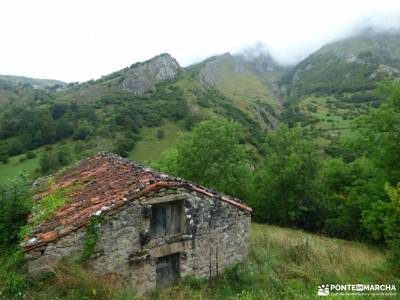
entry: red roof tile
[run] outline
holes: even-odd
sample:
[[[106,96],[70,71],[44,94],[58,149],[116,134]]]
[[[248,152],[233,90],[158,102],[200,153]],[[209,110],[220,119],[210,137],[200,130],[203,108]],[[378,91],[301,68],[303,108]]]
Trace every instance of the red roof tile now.
[[[243,204],[239,200],[179,178],[167,175],[142,166],[136,163],[107,152],[101,152],[97,155],[81,161],[64,171],[58,172],[53,176],[54,180],[50,186],[43,192],[35,194],[34,198],[38,201],[53,191],[66,188],[66,195],[71,201],[54,212],[51,218],[35,227],[31,236],[26,238],[22,246],[24,251],[28,251],[64,236],[85,225],[92,216],[100,211],[104,213],[123,206],[129,201],[137,198],[157,189],[164,188],[183,187],[211,197],[217,198],[247,212],[252,212],[251,208]]]

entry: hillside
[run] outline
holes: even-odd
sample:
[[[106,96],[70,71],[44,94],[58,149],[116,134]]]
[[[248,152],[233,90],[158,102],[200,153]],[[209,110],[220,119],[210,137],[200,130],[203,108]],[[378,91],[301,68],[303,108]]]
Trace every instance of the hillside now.
[[[9,86],[14,87],[18,85],[29,85],[34,87],[35,88],[39,88],[44,89],[42,88],[63,87],[64,87],[68,84],[62,81],[49,79],[39,79],[20,76],[4,75],[0,75],[0,83],[4,85],[8,85]]]
[[[49,90],[37,89],[30,85],[18,85],[14,86],[7,83],[5,83],[0,80],[0,109],[7,104],[13,103],[14,104],[18,102],[30,102],[47,97],[48,94],[53,92]]]
[[[375,87],[376,81],[387,76],[400,76],[400,33],[396,31],[392,32],[376,32],[372,30],[365,30],[359,34],[334,42],[328,44],[312,54],[293,68],[282,80],[284,83],[288,83],[291,91],[294,95],[304,96],[312,94],[328,94],[352,92],[367,91]]]
[[[183,178],[245,200],[253,210],[252,221],[281,226],[252,224],[251,256],[248,261],[230,269],[210,281],[185,277],[174,287],[147,295],[145,299],[284,299],[314,298],[321,284],[351,284],[356,283],[399,284],[400,239],[399,234],[400,164],[398,127],[400,123],[400,82],[391,80],[382,84],[385,94],[375,93],[379,81],[386,77],[399,78],[399,33],[365,31],[359,34],[326,45],[295,66],[286,68],[278,64],[265,49],[259,49],[211,57],[197,64],[184,68],[169,54],[165,53],[88,82],[41,88],[36,87],[34,82],[19,84],[15,78],[0,82],[0,280],[1,295],[16,295],[22,299],[135,299],[135,292],[116,276],[98,277],[81,263],[67,257],[45,278],[33,281],[26,277],[26,263],[18,246],[24,233],[27,215],[38,213],[32,207],[31,187],[35,179],[58,171],[64,175],[66,166],[102,150],[110,151],[179,178]],[[38,215],[52,215],[56,206],[69,201],[61,192],[42,201],[43,209]],[[116,189],[112,169],[104,168],[110,188],[104,186],[110,196]],[[98,234],[94,223],[86,244],[94,248]],[[336,237],[332,238],[282,227],[295,228]],[[82,202],[98,201],[94,198],[82,197]],[[15,176],[24,171],[30,176]],[[361,115],[356,129],[354,120]],[[350,138],[344,143],[343,136]]]
[[[400,77],[400,33],[366,30],[358,34],[326,45],[293,67],[284,67],[278,64],[262,44],[234,55],[229,53],[211,57],[197,64],[184,68],[169,54],[161,54],[145,62],[139,62],[95,80],[82,83],[72,83],[60,90],[58,81],[47,81],[18,77],[0,77],[0,159],[5,163],[0,166],[0,181],[8,171],[25,169],[31,172],[37,167],[38,160],[20,163],[27,151],[42,152],[45,145],[53,144],[56,151],[60,149],[71,154],[69,160],[78,159],[96,152],[101,149],[110,150],[139,161],[157,160],[162,152],[176,145],[177,132],[190,131],[199,121],[221,116],[242,123],[246,131],[245,142],[259,150],[267,132],[274,129],[282,122],[292,125],[299,124],[308,130],[323,148],[343,136],[351,135],[350,126],[352,120],[378,106],[381,100],[375,93],[376,83],[384,77]],[[34,87],[40,83],[43,88]]]
[[[368,245],[306,233],[301,231],[260,224],[252,224],[252,231],[250,260],[231,269],[220,275],[209,283],[205,280],[190,278],[184,278],[177,286],[165,290],[161,292],[157,291],[143,298],[135,297],[134,292],[116,279],[104,278],[99,278],[80,266],[71,262],[65,261],[57,267],[51,275],[42,281],[38,281],[21,290],[26,299],[133,299],[228,299],[232,298],[249,299],[284,299],[313,298],[317,296],[318,286],[322,284],[351,284],[355,283],[400,284],[397,278],[393,277],[387,268],[385,253]],[[20,287],[24,285],[23,267],[20,266],[14,278],[19,280]],[[3,270],[12,266],[3,258],[1,266],[1,274],[5,274]]]
[[[98,79],[79,84],[70,84],[67,88],[59,90],[36,90],[28,86],[7,87],[5,90],[16,97],[19,101],[7,101],[0,112],[0,157],[4,164],[0,168],[12,170],[11,163],[17,169],[21,169],[19,163],[9,158],[30,151],[41,153],[44,145],[53,144],[55,149],[70,153],[68,160],[78,159],[103,149],[110,150],[137,160],[155,159],[165,150],[173,146],[177,138],[177,134],[170,134],[172,127],[174,133],[189,130],[201,120],[217,117],[224,117],[241,123],[246,130],[246,142],[257,147],[263,131],[276,126],[277,120],[267,110],[275,111],[263,100],[245,98],[244,94],[233,99],[229,98],[218,88],[206,82],[190,70],[180,67],[176,60],[168,54],[162,54],[144,62],[136,64]],[[37,167],[37,163],[28,164],[30,173]],[[25,88],[26,96],[17,98]],[[238,106],[237,102],[249,105]],[[246,106],[252,107],[251,112]],[[262,116],[255,114],[260,111]]]
[[[396,78],[400,77],[400,33],[396,31],[377,32],[371,29],[366,29],[360,33],[328,44],[312,54],[286,73],[281,79],[281,87],[291,105],[291,110],[287,111],[287,115],[309,128],[317,130],[316,135],[326,141],[344,134],[348,134],[349,121],[360,115],[366,114],[370,109],[379,105],[380,101],[375,92],[377,82],[387,77]]]
[[[217,89],[228,98],[232,100],[235,105],[246,112],[261,124],[263,129],[269,128],[277,126],[279,116],[283,109],[282,104],[278,96],[278,89],[277,82],[281,75],[284,69],[276,63],[268,53],[258,53],[252,57],[251,52],[234,55],[228,53],[218,56],[211,57],[203,62],[189,67],[188,70],[202,81]]]

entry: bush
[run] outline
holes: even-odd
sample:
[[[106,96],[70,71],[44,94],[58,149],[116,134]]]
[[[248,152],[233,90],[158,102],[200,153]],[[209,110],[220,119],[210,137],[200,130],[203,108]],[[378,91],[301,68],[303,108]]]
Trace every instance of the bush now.
[[[135,144],[135,140],[133,138],[125,137],[124,138],[118,139],[115,146],[114,152],[119,155],[123,157],[127,157],[129,156],[129,152],[133,149]]]
[[[241,142],[244,133],[241,125],[235,122],[223,120],[202,121],[191,133],[183,137],[178,143],[175,151],[170,150],[167,155],[162,155],[162,160],[159,165],[162,171],[170,171],[179,176],[235,196],[244,198],[249,186],[249,180],[248,155],[245,147]]]
[[[165,132],[161,129],[157,130],[157,131],[156,135],[158,139],[163,139],[165,136]]]
[[[92,133],[93,129],[89,124],[81,124],[74,133],[73,135],[73,139],[76,140],[82,140],[89,136]]]
[[[326,208],[321,198],[320,188],[317,181],[320,164],[320,157],[315,144],[310,138],[306,137],[302,129],[297,127],[292,129],[283,126],[268,136],[267,142],[265,146],[266,157],[264,166],[259,170],[256,180],[256,197],[251,198],[254,211],[253,217],[256,220],[275,224],[285,226],[302,228],[313,231],[321,228]]]
[[[37,285],[42,283],[42,287],[33,291],[28,291],[31,293],[33,292],[38,293],[29,299],[110,299],[115,300],[138,299],[135,294],[134,290],[125,285],[123,279],[115,275],[115,279],[106,276],[102,277],[95,274],[90,270],[85,268],[72,257],[62,259],[58,264],[54,266],[50,275],[41,282],[36,282]],[[43,289],[45,293],[41,293]],[[51,287],[56,287],[55,289]]]
[[[27,179],[24,175],[22,175],[12,180],[11,180],[0,186],[0,247],[4,249],[14,246],[18,241],[18,234],[20,227],[24,225],[31,208],[31,200],[29,190],[29,185]]]
[[[400,277],[400,239],[394,239],[389,242],[389,247],[390,251],[388,259],[388,264],[390,267],[392,271],[396,276]]]
[[[24,297],[23,292],[27,285],[27,277],[25,267],[25,259],[24,254],[20,250],[16,250],[13,248],[6,251],[0,253],[0,295],[4,296],[4,299],[21,299]]]
[[[55,149],[53,147],[47,146],[41,154],[39,161],[39,171],[43,174],[47,174],[69,164],[72,160],[71,155],[67,147],[62,147]]]
[[[207,285],[207,280],[191,276],[186,276],[181,279],[181,283],[185,286],[187,286],[194,290],[199,290]]]
[[[29,152],[25,152],[27,153],[25,154],[27,159],[32,159],[36,157],[36,153],[32,151],[27,151]]]
[[[191,130],[195,127],[198,122],[199,124],[200,118],[198,116],[192,113],[191,113],[186,116],[186,117],[183,121],[183,127],[187,130]]]
[[[9,156],[5,154],[0,154],[0,162],[4,164],[7,164],[8,162]]]

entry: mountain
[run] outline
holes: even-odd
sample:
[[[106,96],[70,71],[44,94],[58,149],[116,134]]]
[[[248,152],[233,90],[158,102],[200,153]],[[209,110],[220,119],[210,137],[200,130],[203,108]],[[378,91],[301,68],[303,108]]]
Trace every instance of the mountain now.
[[[352,120],[379,105],[381,100],[374,91],[377,82],[385,77],[400,77],[400,33],[395,31],[378,32],[371,30],[365,30],[355,35],[327,44],[293,67],[282,66],[274,60],[266,47],[260,44],[236,54],[227,53],[211,57],[199,63],[184,68],[170,55],[165,53],[94,80],[82,83],[59,84],[33,79],[22,82],[20,77],[1,77],[0,84],[0,159],[6,163],[0,167],[0,178],[28,165],[32,170],[38,162],[18,162],[26,151],[41,152],[44,145],[51,144],[56,150],[65,149],[75,158],[81,158],[101,150],[110,150],[142,162],[149,159],[157,160],[163,151],[175,145],[179,131],[190,131],[199,121],[217,117],[227,118],[241,123],[246,133],[244,141],[259,157],[266,134],[284,121],[290,126],[301,125],[313,135],[323,149],[341,136],[352,134],[350,127]],[[34,85],[42,81],[42,89]]]
[[[141,95],[149,91],[154,91],[158,82],[175,79],[178,74],[180,67],[177,61],[168,54],[162,54],[155,57],[149,61],[145,63],[139,63],[132,66],[125,74],[125,78],[122,83],[122,89],[132,92],[136,95]]]
[[[43,145],[52,144],[57,149],[63,148],[75,158],[80,158],[93,153],[101,149],[110,150],[137,160],[157,159],[162,152],[176,143],[179,131],[186,131],[202,120],[218,117],[224,117],[241,123],[246,132],[245,143],[256,149],[266,132],[277,125],[281,105],[275,96],[269,94],[262,81],[267,79],[255,74],[250,68],[251,64],[247,63],[231,86],[237,88],[230,95],[225,87],[207,80],[204,75],[210,66],[207,61],[196,71],[191,68],[182,68],[170,54],[161,54],[147,61],[136,63],[131,66],[94,80],[82,83],[71,83],[66,88],[36,90],[28,86],[7,87],[16,98],[0,109],[0,159],[6,163],[9,158],[31,150],[41,151]],[[22,88],[29,91],[23,101],[19,96]],[[234,57],[234,64],[245,60]],[[233,70],[228,68],[227,75]]]
[[[38,99],[48,92],[59,90],[66,87],[67,83],[61,81],[48,79],[38,79],[20,76],[0,75],[0,106],[8,103],[13,102],[33,101]]]
[[[215,88],[228,98],[232,100],[235,105],[247,113],[260,124],[263,129],[271,128],[277,127],[279,115],[282,111],[282,104],[278,96],[279,90],[277,83],[284,69],[283,67],[279,66],[267,52],[256,52],[252,49],[244,53],[233,55],[229,53],[212,57],[198,64],[189,67],[188,70],[198,77],[200,81],[205,83]]]
[[[387,76],[400,77],[400,31],[395,31],[377,32],[371,29],[367,29],[358,34],[326,45],[312,54],[293,68],[282,80],[284,84],[289,84],[290,89],[297,95],[307,95],[315,93],[319,94],[324,93],[353,92],[369,90],[375,87],[376,81]]]
[[[297,122],[304,126],[317,131],[316,135],[323,138],[320,142],[324,143],[343,134],[350,134],[349,128],[351,120],[367,112],[373,107],[379,105],[380,100],[375,91],[376,83],[387,77],[400,78],[400,31],[390,31],[380,32],[370,29],[365,29],[358,34],[327,44],[292,68],[283,75],[280,81],[280,88],[290,106],[285,113],[285,119],[293,124]]]
[[[158,111],[158,116],[162,118],[166,111],[170,111],[178,101],[184,107],[188,114],[198,119],[208,118],[214,115],[228,115],[242,123],[251,123],[264,129],[274,127],[277,121],[268,110],[277,115],[281,106],[277,99],[272,96],[268,95],[267,89],[259,79],[247,70],[237,73],[233,70],[234,66],[229,66],[225,73],[218,78],[224,79],[224,86],[220,82],[209,80],[205,74],[211,74],[210,69],[211,61],[218,62],[226,56],[212,58],[196,66],[185,68],[180,67],[177,61],[170,54],[161,54],[147,61],[136,63],[126,68],[103,77],[98,80],[72,86],[58,94],[55,98],[64,101],[79,101],[80,103],[97,102],[109,104],[122,99],[135,102],[138,110],[142,106],[148,106],[152,102],[152,110]],[[267,117],[262,118],[256,113],[262,111],[271,116],[269,121]],[[231,79],[227,78],[235,78],[231,85],[225,84]],[[139,111],[145,120],[146,111]],[[238,65],[238,61],[234,57],[233,63]],[[148,125],[151,126],[154,120],[149,120]],[[176,96],[167,96],[168,92]],[[223,67],[218,65],[217,70]]]
[[[20,76],[4,75],[0,75],[0,85],[14,87],[20,85],[29,85],[35,88],[39,89],[50,88],[60,87],[64,87],[68,84],[62,81],[49,79],[38,79]]]

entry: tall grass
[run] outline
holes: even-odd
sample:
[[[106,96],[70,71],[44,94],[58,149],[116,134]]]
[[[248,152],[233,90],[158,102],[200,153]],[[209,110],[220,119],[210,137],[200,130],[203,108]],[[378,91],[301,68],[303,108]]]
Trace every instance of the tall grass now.
[[[400,280],[390,273],[387,263],[386,254],[380,250],[363,244],[325,237],[300,231],[265,225],[252,224],[251,252],[249,261],[226,271],[223,275],[209,283],[200,281],[196,284],[184,280],[177,286],[168,290],[152,295],[152,299],[261,299],[304,299],[316,298],[318,285],[324,284],[379,283],[385,284],[396,283],[400,287]]]
[[[373,247],[358,243],[329,238],[300,231],[265,225],[253,224],[252,229],[250,257],[248,261],[228,269],[220,276],[210,281],[198,279],[190,277],[182,279],[176,286],[160,291],[156,291],[139,298],[134,292],[122,279],[115,275],[100,277],[70,260],[64,260],[54,268],[51,275],[40,280],[28,282],[28,286],[23,293],[25,299],[102,299],[129,300],[133,299],[152,300],[171,300],[242,299],[246,300],[259,299],[308,299],[316,298],[318,285],[325,284],[379,283],[386,284],[390,283],[400,286],[400,280],[390,272],[387,263],[386,253]]]

